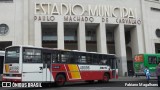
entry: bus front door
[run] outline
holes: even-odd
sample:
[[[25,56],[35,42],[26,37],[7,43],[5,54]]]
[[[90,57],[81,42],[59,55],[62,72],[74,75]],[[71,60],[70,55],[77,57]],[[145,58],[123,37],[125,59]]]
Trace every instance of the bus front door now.
[[[52,56],[51,58],[51,55],[53,54],[46,52],[47,53],[43,52],[43,81],[51,81],[53,79],[52,76],[51,63]]]

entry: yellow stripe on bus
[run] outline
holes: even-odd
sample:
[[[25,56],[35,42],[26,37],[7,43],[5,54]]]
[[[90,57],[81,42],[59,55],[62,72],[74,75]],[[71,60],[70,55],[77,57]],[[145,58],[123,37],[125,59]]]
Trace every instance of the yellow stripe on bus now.
[[[9,65],[7,64],[5,64],[5,72],[9,72]]]
[[[80,73],[77,65],[73,64],[69,64],[69,66],[68,64],[69,70],[71,74],[72,79],[80,79],[81,77],[80,78]]]

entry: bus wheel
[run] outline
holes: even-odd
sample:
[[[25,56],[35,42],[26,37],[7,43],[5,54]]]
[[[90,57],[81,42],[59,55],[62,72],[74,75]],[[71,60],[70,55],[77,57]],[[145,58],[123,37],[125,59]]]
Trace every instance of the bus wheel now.
[[[64,75],[60,74],[58,75],[57,76],[55,82],[56,86],[63,86],[65,83],[66,79]]]
[[[105,73],[103,77],[103,82],[109,82],[109,74]]]
[[[90,83],[94,83],[94,80],[87,80],[84,82]]]

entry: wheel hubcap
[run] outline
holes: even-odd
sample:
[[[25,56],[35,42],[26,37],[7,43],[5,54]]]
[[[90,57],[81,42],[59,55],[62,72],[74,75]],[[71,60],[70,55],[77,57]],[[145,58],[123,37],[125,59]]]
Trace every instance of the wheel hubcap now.
[[[108,77],[106,76],[104,76],[104,81],[108,81]]]
[[[58,84],[62,85],[64,83],[64,79],[62,78],[60,78],[57,80]]]

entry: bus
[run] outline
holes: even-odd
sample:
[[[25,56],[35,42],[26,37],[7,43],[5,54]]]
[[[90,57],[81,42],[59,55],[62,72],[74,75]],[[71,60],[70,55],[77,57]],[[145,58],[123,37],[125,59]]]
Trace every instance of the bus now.
[[[93,81],[97,80],[101,82],[108,82],[110,78],[111,79],[118,78],[118,74],[117,61],[116,56],[113,54],[103,54],[92,52],[84,52],[73,50],[65,50],[50,48],[42,48],[31,46],[10,46],[5,49],[5,54],[4,67],[2,80],[4,81],[23,82],[36,81],[44,83],[47,82],[55,83],[57,86],[61,86],[65,84],[65,82],[80,81],[95,82]]]
[[[0,51],[0,74],[4,73],[3,72],[3,65],[5,53],[5,51]]]
[[[134,67],[135,75],[138,76],[144,76],[145,75],[144,70],[147,66],[150,71],[151,75],[152,76],[156,76],[155,69],[156,71],[156,67],[160,61],[160,54],[137,54],[139,55],[135,55],[134,60]]]

